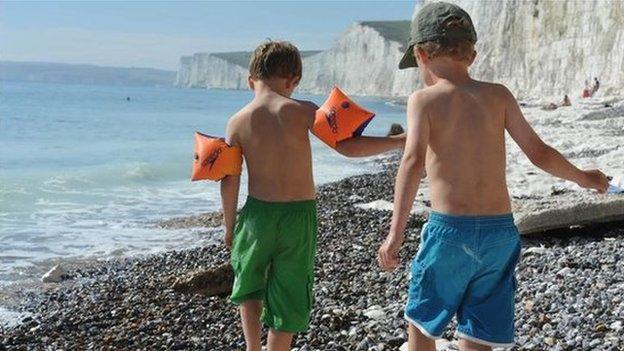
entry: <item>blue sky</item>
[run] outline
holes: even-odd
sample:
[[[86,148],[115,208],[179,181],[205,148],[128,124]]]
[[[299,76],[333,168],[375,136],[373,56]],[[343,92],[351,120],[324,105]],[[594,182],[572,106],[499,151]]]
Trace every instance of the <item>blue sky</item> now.
[[[411,18],[416,1],[130,1],[124,2],[102,1],[45,1],[37,2],[0,0],[0,60],[84,63],[114,66],[154,67],[175,70],[180,56],[200,52],[212,52],[250,50],[265,38],[290,40],[303,49],[322,49],[330,47],[334,40],[352,23],[359,20],[406,20]]]

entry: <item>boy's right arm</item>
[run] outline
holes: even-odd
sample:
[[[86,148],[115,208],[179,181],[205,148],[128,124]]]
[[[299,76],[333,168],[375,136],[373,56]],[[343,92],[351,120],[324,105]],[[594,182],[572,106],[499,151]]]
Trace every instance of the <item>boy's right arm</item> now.
[[[600,194],[606,192],[608,185],[608,181],[606,176],[598,169],[582,171],[571,163],[555,149],[545,143],[537,134],[526,120],[523,115],[514,96],[503,86],[505,96],[505,128],[533,164],[543,170],[557,177],[575,182],[581,187],[597,189]]]
[[[224,222],[225,227],[224,244],[230,249],[232,244],[237,212],[239,190],[240,186],[240,175],[228,175],[220,181],[220,188]],[[226,141],[231,145],[235,145],[239,146],[235,139],[235,126],[232,118],[227,126],[226,137]]]
[[[403,155],[396,177],[394,193],[394,205],[390,230],[384,242],[378,250],[378,262],[380,267],[385,270],[392,270],[399,264],[398,253],[404,239],[404,233],[419,185],[422,172],[425,166],[426,151],[428,146],[430,129],[428,116],[425,110],[425,104],[417,91],[409,97],[407,109],[407,138]]]

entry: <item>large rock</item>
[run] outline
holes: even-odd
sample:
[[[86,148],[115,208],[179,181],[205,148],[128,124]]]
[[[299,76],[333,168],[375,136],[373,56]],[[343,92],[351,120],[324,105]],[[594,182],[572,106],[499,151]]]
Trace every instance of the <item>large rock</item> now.
[[[516,224],[521,234],[528,234],[553,229],[574,227],[589,224],[624,220],[624,195],[613,194],[605,196],[588,193],[573,192],[552,197],[547,197],[539,199],[513,201]]]
[[[65,274],[65,272],[61,265],[60,264],[55,266],[52,269],[42,276],[41,281],[45,283],[56,283],[61,282]]]
[[[390,128],[387,134],[387,136],[399,135],[405,132],[404,128],[400,125],[402,124],[394,123],[393,123]]]
[[[219,266],[213,267],[203,271],[195,272],[191,273],[184,277],[177,278],[173,284],[172,289],[178,292],[188,294],[198,294],[206,296],[223,295],[228,294],[231,292],[234,279],[234,273],[230,264],[224,264]]]

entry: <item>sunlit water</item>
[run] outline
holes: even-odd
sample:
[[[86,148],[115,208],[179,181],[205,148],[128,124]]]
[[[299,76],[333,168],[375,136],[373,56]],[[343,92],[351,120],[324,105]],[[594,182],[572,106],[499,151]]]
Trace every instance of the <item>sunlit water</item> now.
[[[153,224],[159,220],[196,214],[217,209],[219,199],[217,182],[189,182],[193,142],[193,131],[197,130],[216,135],[223,135],[227,118],[250,99],[252,93],[245,91],[218,91],[183,89],[168,87],[116,87],[0,82],[0,284],[31,277],[54,263],[79,259],[104,258],[200,245],[210,239],[211,233],[204,230],[167,230],[155,228]],[[361,173],[374,171],[378,166],[370,159],[349,159],[339,155],[314,138],[313,145],[315,178],[318,184]],[[405,123],[404,110],[372,98],[357,98],[360,102],[378,115],[368,127],[366,134],[383,136],[393,122]],[[321,96],[299,96],[320,103],[325,99]]]

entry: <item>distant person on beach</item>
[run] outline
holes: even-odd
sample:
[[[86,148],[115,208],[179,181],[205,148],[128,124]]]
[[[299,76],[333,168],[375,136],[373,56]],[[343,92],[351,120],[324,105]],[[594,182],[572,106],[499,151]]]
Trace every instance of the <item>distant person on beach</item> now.
[[[247,350],[261,350],[261,320],[269,329],[267,346],[270,351],[289,350],[294,333],[307,330],[312,306],[314,261],[317,236],[317,221],[311,150],[309,135],[315,119],[316,105],[312,102],[296,100],[290,97],[302,77],[302,62],[298,49],[290,43],[269,41],[257,47],[251,57],[248,83],[254,94],[254,99],[229,119],[226,135],[228,143],[242,148],[248,174],[248,198],[236,220],[240,176],[228,176],[221,181],[221,193],[225,224],[225,245],[231,248],[231,262],[235,276],[231,297],[232,301],[240,306],[240,313]],[[339,143],[336,150],[346,155],[363,156],[376,154],[403,147],[405,134],[388,137],[358,137]]]
[[[477,55],[474,48],[477,38],[470,16],[458,6],[441,2],[424,5],[413,20],[409,46],[398,67],[419,67],[421,80],[426,87],[414,92],[409,98],[407,108],[407,139],[394,190],[394,209],[389,233],[378,251],[378,263],[384,270],[393,270],[400,264],[398,256],[423,169],[427,169],[432,209],[427,222],[422,228],[419,251],[411,264],[411,277],[404,316],[408,322],[408,351],[435,351],[435,339],[441,337],[453,316],[457,316],[460,350],[489,350],[493,347],[514,345],[514,296],[516,285],[514,270],[520,254],[521,243],[519,233],[514,224],[506,182],[505,130],[509,133],[533,164],[555,176],[575,182],[584,188],[593,188],[604,194],[608,186],[607,177],[598,170],[580,170],[569,162],[557,151],[542,141],[525,119],[512,93],[503,85],[473,80],[467,71]]]
[[[585,82],[585,86],[582,92],[582,98],[587,98],[591,97],[598,91],[600,87],[600,83],[597,77],[594,77],[594,82],[592,86],[590,87],[588,81],[587,83],[587,79]]]
[[[567,106],[571,106],[571,102],[567,94],[566,94],[561,102],[557,103],[552,103],[552,102],[547,105],[542,107],[543,110],[555,110],[560,107]]]
[[[581,97],[583,98],[587,98],[591,97],[591,92],[589,84],[587,80],[585,80],[584,85],[584,87],[582,91]]]
[[[592,88],[591,93],[592,96],[598,91],[600,87],[600,83],[597,77],[594,77],[594,84]]]

